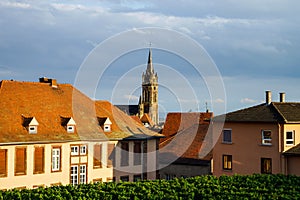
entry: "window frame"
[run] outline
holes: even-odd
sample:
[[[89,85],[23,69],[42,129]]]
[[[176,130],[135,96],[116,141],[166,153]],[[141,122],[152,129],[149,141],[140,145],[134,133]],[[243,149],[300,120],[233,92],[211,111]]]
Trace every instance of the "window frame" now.
[[[102,146],[104,146],[100,143],[101,144],[97,143],[99,144],[94,144],[93,149],[93,168],[96,169],[104,167],[102,165],[102,156],[103,158],[102,151]],[[99,148],[99,152],[95,151],[97,150],[96,147]]]
[[[123,167],[129,166],[129,141],[121,141],[121,146],[120,151],[121,149],[121,154],[120,161],[121,159],[120,166]]]
[[[80,164],[79,167],[79,172],[78,170],[79,174],[79,184],[86,184],[87,182],[87,165],[85,164]],[[82,169],[84,169],[83,173],[82,170]]]
[[[37,134],[37,128],[39,128],[35,125],[29,125],[28,130],[29,134]],[[32,128],[33,128],[33,129],[32,130]]]
[[[82,155],[87,155],[87,145],[83,144],[84,145],[80,145],[79,150],[79,154]],[[82,151],[84,148],[84,152]]]
[[[262,157],[261,160],[261,174],[272,174],[272,158],[266,158]],[[269,171],[267,171],[268,169],[267,170],[265,169],[266,165],[265,167],[266,162],[269,162],[267,161],[271,162],[268,164],[270,164]]]
[[[268,146],[272,145],[272,131],[270,130],[263,130],[261,131],[262,145],[264,145]],[[270,134],[270,138],[265,138],[267,137],[263,134],[266,133],[269,132]]]
[[[44,146],[37,146],[35,147],[34,148],[34,163],[33,170],[33,174],[41,174],[45,172],[45,150]],[[41,165],[41,170],[37,170],[37,166],[36,157],[37,149],[42,149],[42,156],[41,154],[42,158],[41,163],[42,167]]]
[[[142,142],[140,141],[135,141],[133,142],[134,146],[134,150],[133,165],[141,165],[142,163]]]
[[[105,132],[111,132],[111,125],[109,124],[104,124],[104,129],[103,127],[104,131]]]
[[[233,157],[232,155],[224,154],[222,156],[222,169],[228,171],[232,171],[233,167],[233,161],[232,157]],[[224,159],[227,158],[226,160]]]
[[[67,133],[74,133],[75,131],[75,125],[67,125]]]
[[[228,144],[232,144],[232,129],[223,129],[222,132],[222,143]],[[230,131],[230,141],[226,141],[225,138],[225,132],[228,132],[226,131]]]
[[[78,177],[79,172],[78,170],[79,166],[77,165],[71,165],[70,168],[70,184],[73,185],[78,185],[79,181],[79,175]]]
[[[70,148],[70,152],[71,156],[78,156],[79,155],[79,151],[80,151],[79,145],[71,145]],[[75,151],[73,150],[78,149]]]
[[[285,140],[286,147],[287,146],[294,146],[295,144],[295,130],[291,131],[286,131]],[[290,139],[287,138],[288,134],[288,133],[292,133],[292,138]],[[288,142],[292,142],[293,143],[288,143]]]
[[[125,176],[120,176],[120,181],[125,182],[129,182],[129,175],[123,175]]]
[[[107,162],[106,164],[107,168],[111,168],[111,167],[115,166],[115,144],[113,143],[108,143],[107,146]]]
[[[61,172],[61,158],[62,160],[61,146],[54,146],[56,147],[52,147],[51,152],[51,172]],[[54,154],[54,151],[57,151],[58,153],[58,155]],[[55,161],[58,161],[56,162],[55,163],[54,165],[54,160]]]
[[[24,175],[28,174],[27,173],[27,148],[25,147],[16,147],[15,150],[15,167],[14,172],[15,176]],[[21,149],[23,149],[24,153],[23,157],[24,159],[22,163],[23,163],[24,169],[23,171],[17,171],[18,169],[17,165],[18,166],[20,166],[20,163],[18,163],[22,161],[19,157],[18,159],[17,153],[18,155],[17,151]]]
[[[4,155],[4,159],[3,157],[0,161],[2,165],[3,163],[3,172],[5,172],[0,174],[0,178],[3,177],[7,177],[8,170],[7,167],[7,162],[8,164],[7,160],[8,156],[7,158],[7,151],[8,153],[7,149],[0,149],[0,152],[2,152],[0,155],[3,153]]]

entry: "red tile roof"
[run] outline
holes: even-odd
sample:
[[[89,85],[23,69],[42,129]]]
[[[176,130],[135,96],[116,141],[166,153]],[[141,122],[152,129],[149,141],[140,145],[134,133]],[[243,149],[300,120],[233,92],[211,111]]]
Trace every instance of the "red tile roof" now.
[[[142,123],[147,123],[151,126],[155,125],[154,124],[154,123],[151,119],[147,113],[143,114],[143,115],[140,120],[141,120]]]
[[[9,81],[5,80],[0,82],[0,143],[33,142],[43,142],[47,141],[56,142],[80,140],[107,140],[107,137],[117,139],[121,139],[125,137],[129,137],[135,134],[155,135],[156,134],[148,130],[140,125],[107,101],[99,101],[95,102],[75,88],[69,84],[57,84],[57,88],[51,87],[51,83],[29,82]],[[109,117],[112,122],[112,132],[105,135],[99,124],[98,117]],[[28,134],[28,128],[24,123],[24,119],[35,117],[39,124],[37,134]],[[76,129],[75,133],[67,133],[62,120],[71,117],[76,121]]]
[[[185,158],[195,159],[199,159],[199,155],[201,148],[205,148],[206,146],[210,145],[209,141],[204,141],[208,131],[209,125],[209,120],[213,115],[213,113],[168,113],[166,120],[162,133],[167,138],[162,138],[159,145],[160,153],[171,153],[178,157]],[[212,156],[209,151],[208,154],[204,157],[202,159],[210,160]]]

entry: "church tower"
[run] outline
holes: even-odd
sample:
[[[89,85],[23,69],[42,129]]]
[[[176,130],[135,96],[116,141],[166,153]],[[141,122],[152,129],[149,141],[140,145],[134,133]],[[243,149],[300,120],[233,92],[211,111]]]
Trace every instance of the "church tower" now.
[[[149,51],[147,67],[146,72],[143,72],[142,77],[142,94],[140,98],[139,105],[139,116],[142,117],[146,112],[150,118],[156,126],[159,122],[158,111],[158,78],[157,73],[155,73],[153,68],[152,61],[152,53],[151,48]]]

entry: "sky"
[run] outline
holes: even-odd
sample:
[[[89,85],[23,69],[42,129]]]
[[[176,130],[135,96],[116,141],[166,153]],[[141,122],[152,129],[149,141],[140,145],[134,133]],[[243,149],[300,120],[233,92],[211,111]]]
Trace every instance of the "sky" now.
[[[98,48],[103,48],[105,42],[124,34],[148,27],[153,27],[181,34],[186,38],[194,41],[202,47],[207,59],[211,60],[221,81],[221,85],[225,95],[211,95],[217,91],[211,91],[213,82],[207,82],[207,77],[198,74],[193,65],[181,55],[177,55],[169,48],[161,49],[162,42],[155,31],[145,36],[143,43],[136,49],[121,55],[116,59],[112,60],[109,66],[103,66],[104,54],[98,54],[99,67],[105,69],[105,73],[99,75],[94,93],[90,93],[88,83],[79,88],[93,99],[106,99],[116,104],[137,103],[140,92],[141,80],[141,73],[145,71],[150,42],[153,55],[154,69],[158,74],[160,86],[159,92],[160,112],[165,113],[175,111],[203,111],[207,108],[217,113],[228,112],[264,102],[266,89],[272,91],[274,101],[278,101],[280,92],[286,92],[286,101],[300,101],[300,91],[297,87],[300,82],[300,0],[213,0],[209,1],[195,0],[153,0],[149,1],[135,0],[50,0],[46,1],[28,0],[0,0],[0,80],[38,81],[38,78],[44,76],[57,79],[59,83],[70,83],[76,85],[78,78],[91,54]],[[134,43],[134,40],[125,40],[119,43],[106,47],[105,55],[110,53],[114,54],[124,46]],[[190,47],[180,44],[186,55],[190,55],[194,53]],[[218,105],[226,109],[217,110]]]

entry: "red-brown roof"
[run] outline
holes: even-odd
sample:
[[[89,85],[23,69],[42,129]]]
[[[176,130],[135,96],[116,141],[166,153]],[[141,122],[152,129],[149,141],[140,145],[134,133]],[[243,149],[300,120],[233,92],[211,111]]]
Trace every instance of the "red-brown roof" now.
[[[155,125],[154,124],[154,123],[151,119],[147,113],[143,114],[143,115],[140,120],[141,120],[142,123],[147,123],[151,126]]]
[[[99,101],[95,102],[75,88],[69,84],[57,84],[57,88],[53,87],[49,83],[33,82],[29,82],[9,81],[5,80],[0,82],[0,144],[7,143],[43,142],[47,141],[56,142],[80,140],[107,140],[108,138],[121,139],[125,137],[130,137],[136,134],[154,135],[156,134],[143,127],[107,101]],[[28,134],[28,128],[24,123],[25,120],[35,117],[39,124],[37,134]],[[110,133],[104,133],[99,124],[98,117],[109,117],[112,122]],[[76,129],[75,133],[67,133],[66,128],[63,123],[63,119],[73,118],[76,123]]]
[[[199,154],[202,150],[210,145],[209,140],[204,140],[207,134],[209,127],[209,120],[213,115],[213,113],[168,113],[166,120],[162,133],[167,138],[162,138],[159,145],[160,151],[163,154],[170,153],[177,157],[195,159],[199,159]],[[201,159],[210,160],[212,156],[210,152],[206,152],[209,153]]]
[[[186,129],[190,127],[195,124],[209,124],[209,120],[212,116],[213,114],[209,112],[205,113],[195,112],[191,112],[187,113],[168,113],[166,119],[162,133],[167,138],[162,138],[161,141],[162,142],[169,139],[171,137],[175,135],[176,133]]]

